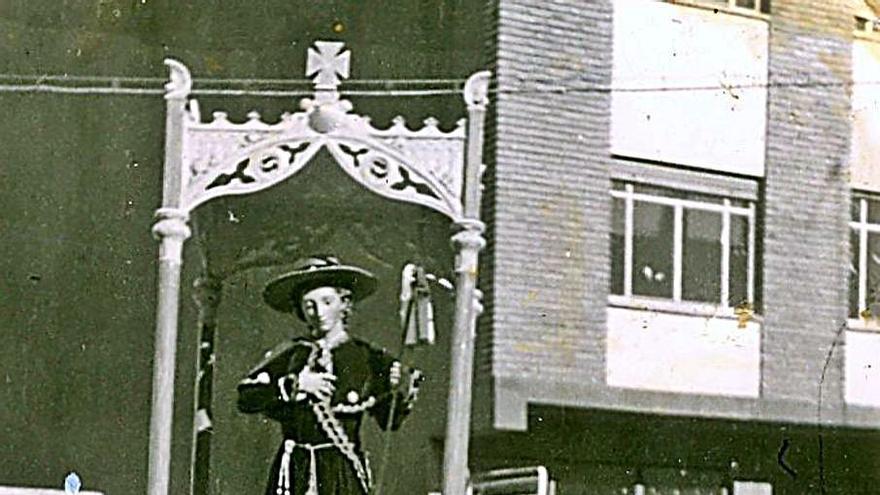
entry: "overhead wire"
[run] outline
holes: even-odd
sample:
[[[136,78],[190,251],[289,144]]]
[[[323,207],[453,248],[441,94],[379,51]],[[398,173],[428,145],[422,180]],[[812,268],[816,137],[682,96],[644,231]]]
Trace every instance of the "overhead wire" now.
[[[713,91],[732,92],[736,90],[826,87],[847,87],[871,85],[880,85],[880,80],[782,80],[750,82],[685,85],[662,85],[634,84],[627,87],[585,83],[574,81],[542,80],[523,81],[503,88],[493,87],[489,91],[494,94],[553,94],[576,93],[643,93]],[[164,85],[168,80],[158,77],[0,74],[0,93],[42,93],[51,94],[156,96],[165,94]],[[202,78],[193,80],[194,87],[189,93],[194,96],[248,96],[271,97],[303,97],[313,95],[314,91],[310,86],[314,81],[303,79]],[[341,95],[354,97],[435,96],[461,94],[465,79],[354,79],[345,81],[339,91]],[[276,89],[280,87],[302,86],[302,89]],[[216,85],[241,86],[236,87],[217,88]],[[258,86],[277,86],[275,88]]]
[[[167,78],[146,76],[112,76],[90,75],[54,74],[30,74],[0,73],[0,81],[72,82],[102,82],[110,84],[127,83],[162,83],[167,82]],[[314,82],[310,79],[258,78],[194,78],[194,83],[210,85],[224,84],[259,85],[278,85],[282,86],[295,85],[310,85]],[[345,85],[422,85],[445,84],[463,84],[466,79],[454,78],[440,78],[430,79],[426,78],[398,79],[350,79],[345,81]]]

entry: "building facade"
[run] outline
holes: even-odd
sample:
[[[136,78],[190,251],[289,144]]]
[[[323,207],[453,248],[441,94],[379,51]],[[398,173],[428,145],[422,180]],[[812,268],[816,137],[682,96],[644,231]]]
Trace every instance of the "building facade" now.
[[[531,462],[547,465],[563,493],[864,493],[876,492],[880,417],[880,338],[876,316],[874,192],[878,190],[877,86],[880,57],[873,5],[858,2],[750,1],[667,2],[634,0],[529,2],[501,0],[490,4],[489,61],[497,76],[485,213],[491,227],[482,275],[486,311],[480,324],[473,457],[482,468]]]

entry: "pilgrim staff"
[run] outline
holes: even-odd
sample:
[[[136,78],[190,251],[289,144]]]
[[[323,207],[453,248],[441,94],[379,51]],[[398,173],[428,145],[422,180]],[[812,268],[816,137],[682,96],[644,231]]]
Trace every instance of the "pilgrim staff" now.
[[[434,320],[427,274],[422,267],[411,263],[404,266],[401,276],[400,311],[402,332],[397,354],[402,362],[407,362],[404,358],[409,350],[420,344],[434,345],[435,337]],[[386,476],[388,459],[391,448],[392,438],[386,433],[383,439],[383,446],[380,458],[380,470],[377,478],[376,493],[382,493]],[[390,424],[397,410],[399,394],[394,393],[391,398],[389,422],[384,429],[387,432],[391,431]],[[421,374],[417,369],[412,377],[418,384],[422,378]]]

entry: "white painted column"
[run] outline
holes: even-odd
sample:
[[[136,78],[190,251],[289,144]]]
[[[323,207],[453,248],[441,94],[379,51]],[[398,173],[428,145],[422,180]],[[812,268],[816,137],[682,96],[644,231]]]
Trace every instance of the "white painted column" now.
[[[192,234],[187,224],[188,216],[186,211],[181,209],[181,201],[183,186],[183,125],[186,101],[191,87],[191,78],[187,69],[177,61],[166,59],[165,63],[170,69],[170,81],[166,86],[166,126],[165,159],[163,179],[163,207],[156,211],[157,220],[152,231],[159,243],[158,289],[149,449],[148,495],[169,495],[171,438],[173,416],[176,345],[178,325],[179,293],[183,243]]]
[[[453,236],[452,240],[457,252],[456,261],[456,306],[452,340],[446,435],[445,440],[443,493],[447,495],[464,495],[469,480],[468,456],[471,415],[475,329],[477,313],[474,303],[478,271],[478,252],[486,245],[482,234],[484,227],[480,217],[483,135],[485,113],[488,102],[488,88],[490,73],[483,71],[470,77],[465,87],[465,100],[468,106],[468,132],[467,137],[463,202],[464,219],[456,223],[462,230]]]

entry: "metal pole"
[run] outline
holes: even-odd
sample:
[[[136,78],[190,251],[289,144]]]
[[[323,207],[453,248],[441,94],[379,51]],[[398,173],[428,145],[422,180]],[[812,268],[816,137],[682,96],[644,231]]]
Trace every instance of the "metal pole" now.
[[[457,250],[455,271],[457,278],[456,306],[452,340],[447,424],[444,451],[444,472],[443,495],[464,495],[468,484],[468,456],[472,394],[471,396],[476,312],[474,307],[479,251],[486,245],[482,235],[484,226],[480,219],[483,132],[485,112],[488,101],[489,72],[483,71],[470,77],[465,86],[464,95],[468,110],[468,127],[463,198],[463,219],[456,223],[462,229],[452,237],[452,241]]]
[[[166,86],[166,123],[165,164],[163,178],[163,207],[156,211],[157,220],[152,230],[159,243],[158,291],[150,432],[148,480],[148,495],[169,495],[171,443],[174,397],[175,358],[178,322],[179,294],[183,243],[190,235],[186,211],[181,209],[183,129],[186,99],[192,82],[184,65],[172,60],[166,60],[165,64],[171,69],[171,80]]]
[[[184,239],[189,235],[184,219],[162,219],[153,228],[160,240],[159,279],[158,283],[159,289],[157,311],[150,439],[149,476],[149,495],[167,495],[169,482],[170,452],[173,409],[176,343],[177,335],[178,304],[181,264],[179,256]],[[178,253],[178,259],[174,259],[174,252]]]

